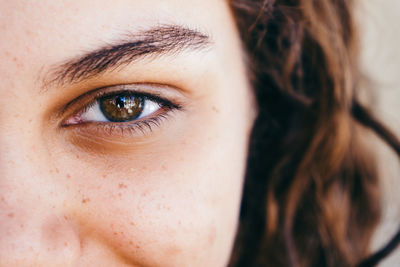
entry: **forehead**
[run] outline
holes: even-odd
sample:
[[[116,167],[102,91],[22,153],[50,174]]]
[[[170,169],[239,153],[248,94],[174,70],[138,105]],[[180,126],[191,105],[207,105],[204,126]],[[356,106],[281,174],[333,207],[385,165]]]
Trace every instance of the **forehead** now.
[[[183,1],[165,0],[116,0],[112,1],[100,0],[65,1],[54,1],[50,0],[32,1],[22,0],[16,1],[0,0],[0,28],[3,34],[7,34],[8,40],[25,38],[29,38],[34,45],[39,42],[51,41],[53,46],[58,45],[67,46],[71,44],[78,46],[88,45],[88,41],[96,43],[95,36],[103,36],[103,38],[112,38],[112,36],[130,31],[137,31],[155,24],[173,23],[205,28],[210,31],[218,26],[222,13],[226,13],[227,8],[224,1],[208,0],[187,0]]]
[[[207,21],[205,18],[210,18],[219,13],[226,4],[223,0],[156,0],[115,0],[111,1],[103,0],[60,1],[44,0],[20,0],[14,1],[0,0],[1,8],[1,17],[2,23],[13,24],[43,28],[58,31],[57,25],[62,24],[67,28],[62,29],[66,31],[71,29],[80,30],[75,26],[88,26],[94,22],[99,29],[102,30],[122,24],[130,24],[130,26],[140,25],[166,19],[170,20],[181,21],[185,23],[198,20]]]

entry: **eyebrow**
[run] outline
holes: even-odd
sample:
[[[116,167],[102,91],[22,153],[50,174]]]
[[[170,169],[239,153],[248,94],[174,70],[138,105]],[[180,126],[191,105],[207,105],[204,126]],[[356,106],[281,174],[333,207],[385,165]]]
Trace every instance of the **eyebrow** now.
[[[77,59],[73,59],[52,67],[43,80],[43,88],[47,88],[52,85],[63,85],[67,83],[76,83],[86,79],[92,78],[109,70],[114,70],[119,67],[127,65],[137,60],[151,55],[153,56],[177,53],[180,53],[186,50],[203,50],[210,47],[211,41],[210,36],[197,30],[191,29],[176,25],[162,25],[129,36],[129,41],[123,41],[117,44],[111,45],[87,53]]]

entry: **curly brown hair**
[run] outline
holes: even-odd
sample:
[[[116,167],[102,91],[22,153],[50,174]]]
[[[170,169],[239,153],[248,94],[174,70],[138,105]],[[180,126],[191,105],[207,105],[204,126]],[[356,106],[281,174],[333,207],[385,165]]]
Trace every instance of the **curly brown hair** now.
[[[254,126],[250,146],[247,171],[241,210],[239,228],[230,266],[358,266],[373,266],[393,249],[399,241],[398,235],[376,254],[371,255],[369,248],[370,241],[381,215],[379,183],[374,159],[359,134],[371,128],[399,153],[400,143],[359,103],[357,92],[362,79],[358,65],[359,44],[352,12],[354,1],[350,0],[231,0],[230,2],[243,42],[250,77],[258,103],[259,114]]]

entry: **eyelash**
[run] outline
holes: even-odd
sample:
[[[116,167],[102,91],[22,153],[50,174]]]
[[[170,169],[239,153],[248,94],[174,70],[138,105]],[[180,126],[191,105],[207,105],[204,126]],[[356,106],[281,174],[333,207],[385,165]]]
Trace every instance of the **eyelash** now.
[[[128,132],[133,135],[140,131],[143,135],[153,131],[153,127],[160,127],[162,122],[168,119],[173,111],[177,111],[182,109],[181,105],[170,101],[154,93],[147,93],[134,90],[124,89],[122,90],[107,92],[109,91],[101,91],[92,96],[93,100],[91,101],[82,108],[78,109],[75,113],[67,118],[61,125],[62,127],[81,126],[92,126],[96,127],[97,131],[102,131],[110,135],[114,134],[117,129],[122,134]],[[101,122],[89,121],[70,124],[66,123],[70,118],[77,117],[83,114],[95,105],[104,97],[113,96],[127,93],[131,93],[136,96],[141,97],[146,101],[153,101],[160,105],[160,109],[149,115],[143,118],[125,122]],[[80,102],[78,97],[78,99],[72,102],[68,105],[74,104],[73,102]]]
[[[91,124],[95,124],[97,128],[103,131],[108,133],[110,135],[114,134],[117,129],[122,134],[128,132],[132,135],[136,134],[139,130],[144,136],[148,131],[152,132],[154,126],[159,127],[161,126],[162,121],[168,119],[169,115],[169,111],[168,113],[159,115],[155,117],[139,121],[135,121],[123,123],[116,123],[112,122],[108,123],[101,122],[90,122]]]

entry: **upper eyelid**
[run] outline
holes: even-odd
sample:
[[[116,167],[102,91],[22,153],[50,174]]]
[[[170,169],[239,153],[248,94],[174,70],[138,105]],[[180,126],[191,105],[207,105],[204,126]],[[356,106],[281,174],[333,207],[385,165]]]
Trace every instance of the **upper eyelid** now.
[[[174,108],[179,109],[183,108],[181,101],[172,101],[169,96],[165,96],[155,90],[150,90],[150,88],[161,88],[159,91],[166,87],[172,87],[173,90],[177,90],[172,86],[168,86],[160,84],[153,84],[149,83],[143,84],[127,84],[108,86],[98,88],[88,91],[68,102],[62,109],[59,113],[60,117],[64,116],[70,113],[77,112],[85,106],[89,105],[93,103],[103,96],[126,92],[132,92],[136,94],[144,96],[150,100],[157,101]],[[76,105],[81,107],[74,108]]]

